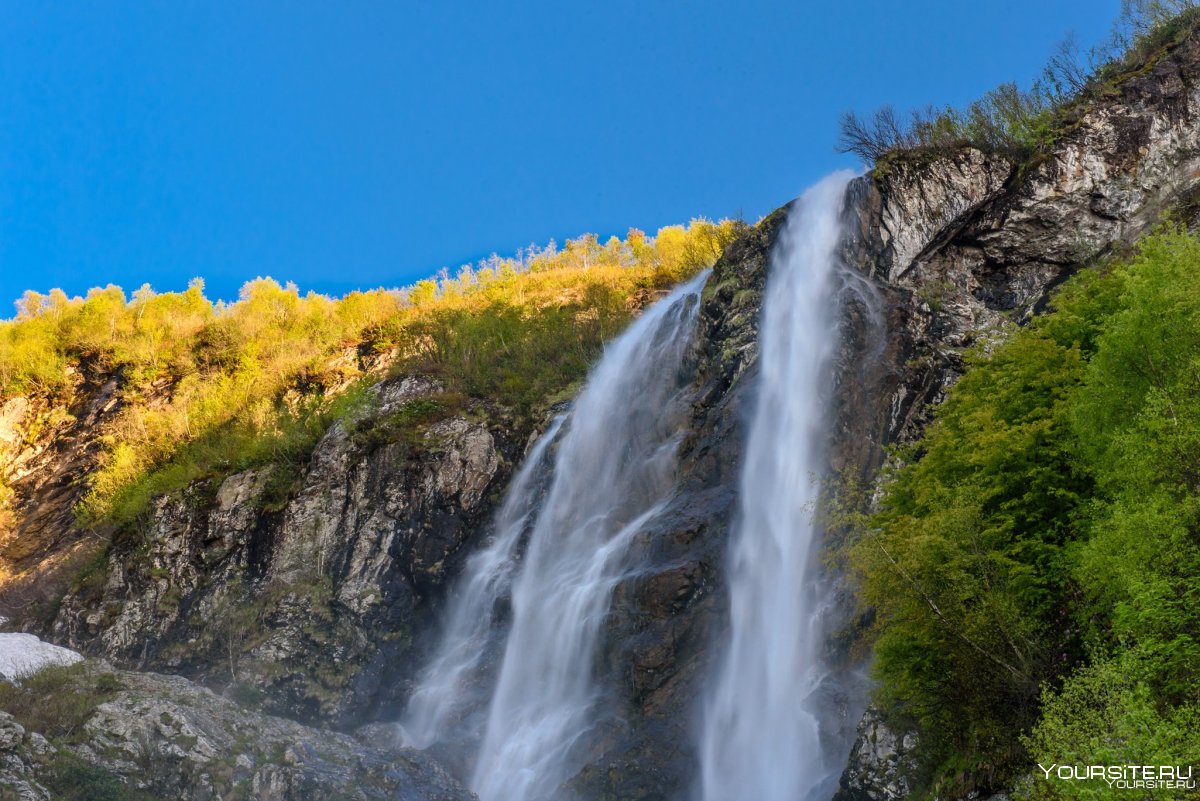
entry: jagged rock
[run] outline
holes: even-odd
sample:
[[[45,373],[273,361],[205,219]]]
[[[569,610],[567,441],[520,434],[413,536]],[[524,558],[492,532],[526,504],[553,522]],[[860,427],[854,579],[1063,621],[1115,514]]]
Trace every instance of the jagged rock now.
[[[1004,158],[988,155],[974,148],[965,148],[959,152],[933,161],[913,164],[899,160],[878,171],[889,189],[880,204],[876,232],[882,247],[877,267],[889,282],[896,282],[908,267],[953,226],[965,223],[974,209],[998,196],[1012,174],[1014,165]]]
[[[6,712],[0,712],[0,786],[13,788],[21,799],[51,799],[44,786],[53,782],[67,759],[90,765],[92,781],[118,781],[152,798],[186,801],[211,801],[231,797],[248,797],[262,801],[396,801],[467,801],[475,798],[426,755],[392,747],[390,742],[366,743],[346,735],[307,727],[296,722],[249,711],[181,677],[123,671],[111,672],[104,663],[92,662],[71,678],[61,692],[94,692],[99,680],[111,696],[90,710],[80,732],[68,742],[52,744],[35,732],[30,732]]]
[[[38,783],[34,776],[35,765],[41,755],[32,743],[26,747],[27,735],[25,729],[7,712],[0,711],[0,787],[8,791],[10,797],[18,801],[52,801],[49,791]],[[37,737],[44,742],[44,738]]]
[[[21,801],[53,801],[50,792],[37,781],[36,767],[55,751],[43,736],[35,732],[29,732],[7,713],[0,710],[0,788],[8,790],[11,798]]]
[[[911,779],[918,767],[916,757],[917,739],[912,732],[893,732],[883,721],[876,709],[868,709],[859,723],[855,740],[834,801],[898,801],[907,797],[912,789]]]
[[[0,405],[0,447],[7,457],[14,450],[19,448],[24,438],[24,424],[30,405],[28,398],[17,396],[7,400]]]
[[[293,495],[276,510],[265,496],[271,476],[259,470],[229,476],[213,492],[202,486],[156,501],[144,545],[115,549],[99,592],[67,596],[54,625],[55,636],[81,650],[134,666],[167,669],[224,685],[236,684],[274,710],[302,719],[355,722],[383,703],[395,706],[411,675],[415,633],[434,618],[429,608],[470,543],[483,535],[493,502],[515,456],[505,431],[462,416],[451,416],[401,438],[372,440],[370,435],[405,404],[438,394],[442,386],[428,379],[403,375],[373,387],[373,401],[358,418],[334,425],[318,443]]]

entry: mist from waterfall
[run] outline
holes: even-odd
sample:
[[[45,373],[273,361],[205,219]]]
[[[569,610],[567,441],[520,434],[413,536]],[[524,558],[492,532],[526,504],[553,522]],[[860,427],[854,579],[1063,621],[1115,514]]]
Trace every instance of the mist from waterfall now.
[[[458,721],[476,701],[472,688],[495,638],[495,608],[511,595],[511,622],[487,712],[471,787],[483,801],[541,801],[559,797],[560,786],[581,767],[580,743],[603,716],[598,704],[601,689],[594,675],[597,647],[615,586],[628,575],[625,552],[638,531],[662,509],[673,490],[677,472],[677,451],[688,409],[686,391],[692,377],[687,361],[706,272],[685,283],[649,309],[608,346],[567,416],[543,435],[510,488],[498,519],[495,541],[471,559],[453,597],[440,647],[423,673],[402,722],[403,739],[418,748],[453,739],[464,727]]]
[[[814,517],[828,437],[826,425],[832,378],[830,365],[837,334],[835,287],[842,201],[851,173],[837,173],[809,189],[793,206],[771,256],[759,335],[759,377],[740,483],[740,512],[734,526],[729,559],[730,631],[728,644],[705,705],[700,744],[702,801],[816,801],[830,797],[846,754],[827,755],[823,734],[825,673],[822,666],[824,584],[816,579],[820,543]]]

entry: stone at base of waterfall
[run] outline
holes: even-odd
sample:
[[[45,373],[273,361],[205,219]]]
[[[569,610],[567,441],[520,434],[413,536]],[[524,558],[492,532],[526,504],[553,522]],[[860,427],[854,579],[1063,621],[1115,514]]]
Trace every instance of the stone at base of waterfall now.
[[[909,795],[913,777],[917,774],[916,737],[912,732],[896,732],[887,726],[878,710],[868,707],[857,727],[857,737],[833,801],[900,801]]]
[[[12,682],[52,665],[70,665],[81,661],[82,656],[74,651],[45,642],[33,635],[22,633],[0,633],[0,678]]]

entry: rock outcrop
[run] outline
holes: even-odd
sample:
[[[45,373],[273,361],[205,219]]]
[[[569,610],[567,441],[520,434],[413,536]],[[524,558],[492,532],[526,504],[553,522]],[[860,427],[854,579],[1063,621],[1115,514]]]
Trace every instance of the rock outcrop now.
[[[403,376],[377,385],[366,413],[332,427],[318,444],[294,493],[276,509],[266,496],[268,476],[258,470],[231,475],[217,486],[195,485],[180,496],[158,498],[146,528],[131,542],[118,541],[100,569],[65,598],[52,629],[54,637],[76,649],[134,667],[178,672],[258,699],[267,709],[303,720],[353,725],[371,709],[394,706],[412,672],[415,635],[433,616],[433,603],[466,549],[484,534],[492,505],[517,454],[503,428],[455,414],[416,429],[390,430],[391,422],[410,404],[436,397],[442,388],[433,380]]]
[[[916,757],[916,736],[912,733],[896,734],[882,721],[876,710],[868,709],[859,723],[855,742],[842,777],[838,797],[842,801],[900,801],[908,796],[912,789],[911,778],[918,769]]]
[[[214,801],[238,796],[270,801],[468,801],[475,797],[424,754],[393,747],[385,732],[366,731],[360,738],[314,729],[289,720],[251,712],[181,677],[113,670],[101,662],[91,662],[59,675],[55,692],[75,694],[86,707],[77,728],[65,736],[50,738],[20,723],[14,715],[0,710],[0,798],[5,791],[22,801],[53,801],[66,788],[78,797]]]

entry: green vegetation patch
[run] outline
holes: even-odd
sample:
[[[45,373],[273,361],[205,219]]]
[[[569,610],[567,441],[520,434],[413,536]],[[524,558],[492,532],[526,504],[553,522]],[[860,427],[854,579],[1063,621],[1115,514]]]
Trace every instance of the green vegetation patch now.
[[[1200,515],[1200,241],[1183,231],[1165,230],[1145,239],[1129,263],[1080,273],[1055,295],[1054,308],[987,353],[977,352],[919,443],[897,455],[876,512],[864,518],[849,552],[865,604],[873,608],[878,700],[895,723],[918,729],[925,759],[923,793],[947,799],[1007,785],[1032,772],[1033,761],[1094,764],[1110,756],[1120,764],[1197,764],[1200,758]],[[1021,791],[1031,799],[1088,797],[1089,784],[1030,782]]]
[[[0,681],[0,708],[12,715],[27,730],[37,732],[56,742],[74,743],[79,741],[83,726],[100,704],[112,699],[121,688],[118,677],[111,673],[98,673],[84,663],[67,666],[49,666],[15,684]]]
[[[440,393],[436,396],[413,399],[402,404],[396,409],[384,415],[369,415],[360,420],[353,426],[351,436],[356,445],[365,450],[371,450],[386,444],[398,442],[414,445],[428,426],[466,410],[466,397],[457,393]]]
[[[38,776],[41,783],[49,790],[56,801],[161,801],[161,797],[131,787],[114,774],[100,767],[91,764],[69,752],[60,751]]]
[[[214,489],[225,475],[252,468],[269,467],[264,504],[272,508],[285,503],[316,442],[333,423],[356,416],[371,383],[381,377],[377,359],[391,360],[393,372],[422,373],[443,381],[447,395],[489,402],[525,422],[564,388],[579,380],[604,346],[654,294],[712,264],[744,225],[698,219],[685,226],[667,226],[651,238],[636,229],[602,243],[593,235],[524,251],[514,258],[493,257],[401,290],[357,291],[337,300],[263,278],[245,284],[236,303],[211,303],[198,279],[184,292],[158,294],[145,285],[129,297],[117,286],[91,290],[85,298],[70,298],[60,291],[25,294],[15,320],[0,322],[0,400],[17,395],[33,396],[65,425],[67,410],[109,379],[116,379],[118,407],[103,422],[98,470],[92,472],[76,517],[84,527],[136,528],[156,497],[177,492],[202,479]],[[11,491],[0,483],[0,529],[11,524]],[[386,420],[378,433],[411,434],[412,424]]]

